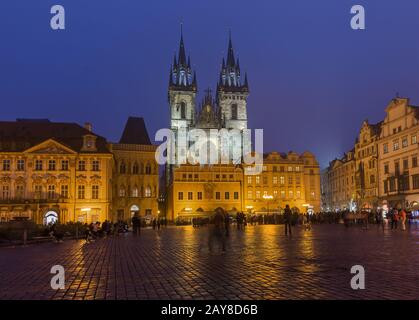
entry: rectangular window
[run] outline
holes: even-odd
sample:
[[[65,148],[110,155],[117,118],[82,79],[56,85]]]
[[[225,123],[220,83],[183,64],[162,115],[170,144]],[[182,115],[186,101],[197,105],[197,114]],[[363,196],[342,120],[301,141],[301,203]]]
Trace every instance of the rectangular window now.
[[[67,199],[69,196],[69,189],[68,185],[62,185],[61,188],[61,198]]]
[[[202,200],[203,196],[202,198],[202,192],[198,192],[197,194],[197,198],[198,200]]]
[[[273,184],[276,184],[274,185],[278,184],[278,177],[277,176],[273,176]]]
[[[252,190],[248,190],[247,193],[247,198],[249,199],[253,199],[253,191]]]
[[[93,185],[92,188],[92,199],[99,199],[99,186],[97,185]]]
[[[399,149],[399,141],[397,140],[396,139],[393,143],[393,150],[395,151]]]
[[[403,170],[408,170],[409,169],[408,160],[409,159],[403,159]]]
[[[238,200],[239,198],[239,193],[238,192],[234,192],[234,200]]]
[[[188,192],[188,200],[193,200],[193,192]]]
[[[92,171],[100,171],[100,167],[99,162],[98,160],[93,160],[92,163]]]
[[[258,189],[256,192],[256,199],[260,199],[260,192]]]
[[[61,163],[61,170],[64,171],[68,171],[69,169],[69,160],[62,160]]]
[[[225,200],[229,200],[230,199],[229,194],[229,192],[225,192]]]
[[[284,199],[285,197],[285,191],[283,190],[281,190],[280,193],[281,198]]]
[[[413,168],[417,167],[418,163],[417,161],[417,157],[415,156],[413,157],[412,158],[412,168]]]
[[[48,163],[48,170],[51,171],[55,171],[56,169],[56,161],[54,160],[49,160]]]
[[[42,171],[43,169],[43,161],[41,160],[36,160],[35,163],[35,170],[38,171]]]
[[[296,184],[299,185],[300,185],[301,181],[301,177],[300,176],[296,176]]]
[[[273,196],[274,198],[278,198],[278,191],[276,190],[273,191]]]
[[[386,142],[383,146],[383,152],[384,154],[388,153],[388,145]]]
[[[285,184],[285,178],[286,177],[282,176],[280,178],[280,184],[283,185]]]
[[[395,182],[395,178],[390,178],[389,181],[389,190],[390,192],[394,192],[395,190],[395,186],[396,186]]]
[[[413,189],[419,189],[419,174],[414,175],[412,177],[413,185]]]
[[[220,200],[221,198],[221,193],[220,192],[216,192],[215,195],[216,200]]]
[[[260,176],[256,176],[255,179],[256,180],[256,184],[260,184]]]
[[[389,174],[389,166],[390,165],[386,164],[384,166],[384,172],[385,174]]]
[[[48,199],[55,199],[55,185],[48,185],[47,194]]]
[[[293,183],[293,178],[294,177],[290,176],[288,178],[288,184],[292,185]]]
[[[394,165],[395,169],[395,173],[397,176],[400,172],[400,165],[398,161],[395,161]]]
[[[411,144],[416,144],[417,142],[417,136],[415,135],[414,134],[411,138]]]
[[[292,166],[288,166],[288,172],[292,172],[293,170],[292,171]]]
[[[178,192],[178,200],[183,200],[183,192]]]
[[[383,181],[384,193],[388,193],[388,187],[387,180],[385,180]]]
[[[263,184],[266,185],[268,184],[268,177],[267,176],[263,176]]]
[[[252,184],[253,182],[252,176],[247,176],[247,182],[248,184]]]
[[[3,185],[2,190],[2,198],[6,200],[9,199],[10,195],[10,187],[7,185]]]
[[[78,188],[78,199],[85,199],[85,186],[83,185],[79,185]]]
[[[10,167],[11,161],[8,159],[4,159],[3,161],[3,165],[2,167],[3,171],[10,171]]]
[[[24,171],[25,169],[25,161],[23,159],[19,159],[18,161],[17,159],[17,171]]]
[[[289,198],[292,199],[293,199],[294,195],[293,190],[289,190]]]
[[[85,171],[86,169],[86,164],[84,160],[80,160],[78,163],[78,171]]]
[[[302,191],[298,190],[296,192],[296,198],[299,199],[301,198],[301,192]]]

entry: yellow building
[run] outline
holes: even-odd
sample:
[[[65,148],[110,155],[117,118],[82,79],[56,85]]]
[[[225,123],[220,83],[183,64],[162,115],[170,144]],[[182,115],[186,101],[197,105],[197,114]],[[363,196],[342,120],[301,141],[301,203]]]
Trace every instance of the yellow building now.
[[[184,220],[189,220],[195,217],[208,217],[219,207],[233,214],[239,211],[243,211],[242,190],[243,178],[243,171],[241,167],[233,165],[216,165],[210,166],[188,165],[182,165],[173,169],[173,180],[169,187],[168,210],[168,219],[173,220],[179,219]]]
[[[362,125],[355,146],[355,151],[354,155],[355,159],[355,178],[356,192],[355,196],[357,208],[367,210],[371,210],[378,207],[378,141],[381,131],[381,122],[374,124],[369,124],[367,120],[365,120]]]
[[[106,147],[106,140],[92,132],[91,125],[87,124],[84,128],[74,123],[54,123],[47,120],[18,120],[14,122],[0,122],[0,221],[7,221],[21,219],[30,219],[38,223],[78,221],[87,222],[102,221],[109,218],[111,201],[110,181],[112,172],[112,155]]]
[[[259,214],[274,213],[281,213],[288,203],[293,212],[302,213],[320,211],[320,170],[319,165],[314,156],[309,151],[299,155],[293,151],[286,154],[276,152],[272,152],[264,155],[262,173],[257,175],[245,175],[243,187],[244,199],[244,207],[246,212]]]
[[[345,154],[343,158],[332,160],[327,170],[327,178],[328,188],[326,189],[328,193],[326,196],[327,202],[325,206],[327,211],[344,210],[356,210],[356,195],[355,172],[355,165],[354,150],[352,150]]]
[[[158,207],[159,177],[158,165],[155,159],[156,146],[151,144],[143,118],[138,118],[130,117],[127,122],[119,143],[110,144],[110,147],[115,159],[113,174],[113,220],[120,220],[129,221],[134,214],[138,212],[140,216],[148,220],[158,215]]]
[[[386,116],[382,124],[382,128],[378,145],[379,157],[378,161],[379,173],[379,195],[382,205],[395,208],[410,208],[416,206],[419,201],[419,176],[418,157],[419,151],[417,142],[419,131],[419,107],[410,105],[409,99],[405,98],[395,98],[390,103],[386,109]]]
[[[216,165],[210,166],[188,165],[182,165],[174,169],[173,180],[170,186],[168,208],[168,218],[173,220],[180,219],[190,219],[194,217],[208,217],[219,207],[234,215],[240,211],[247,213],[263,214],[272,213],[281,213],[287,203],[296,212],[316,212],[320,210],[320,171],[319,166],[314,156],[308,152],[299,155],[293,152],[282,154],[273,152],[264,156],[263,167],[263,172],[257,175],[248,175],[244,174],[245,167],[241,165]]]

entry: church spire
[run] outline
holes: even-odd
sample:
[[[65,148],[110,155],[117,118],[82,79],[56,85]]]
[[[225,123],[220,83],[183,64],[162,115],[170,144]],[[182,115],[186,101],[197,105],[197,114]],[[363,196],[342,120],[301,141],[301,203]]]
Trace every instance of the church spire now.
[[[185,46],[183,31],[183,25],[181,22],[180,38],[178,55],[176,58],[176,52],[173,61],[173,65],[171,69],[171,79],[169,83],[169,87],[174,89],[175,88],[183,90],[189,90],[196,91],[196,79],[193,75],[191,64],[190,56],[187,57],[186,53]]]
[[[240,64],[239,59],[235,57],[232,41],[231,32],[230,30],[229,35],[227,54],[227,58],[225,61],[223,57],[221,69],[219,84],[218,86],[220,90],[227,91],[247,91],[247,86],[241,82],[240,73],[241,73],[240,68]]]

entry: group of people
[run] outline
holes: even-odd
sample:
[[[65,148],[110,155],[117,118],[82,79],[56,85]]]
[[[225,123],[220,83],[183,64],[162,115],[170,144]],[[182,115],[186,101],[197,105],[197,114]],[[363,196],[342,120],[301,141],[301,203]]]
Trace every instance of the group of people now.
[[[109,237],[107,236],[116,235],[122,233],[128,232],[128,225],[122,221],[118,221],[114,223],[110,222],[112,221],[105,220],[103,223],[97,222],[89,224],[85,224],[85,228],[84,235],[86,242],[90,242],[95,240],[98,238]]]
[[[406,229],[407,214],[405,210],[403,209],[399,210],[395,209],[389,211],[387,214],[387,218],[389,222],[390,220],[391,225],[391,229],[397,229],[400,221],[401,229],[401,230],[405,231]],[[381,218],[384,219],[384,217]],[[384,226],[384,221],[383,224]]]

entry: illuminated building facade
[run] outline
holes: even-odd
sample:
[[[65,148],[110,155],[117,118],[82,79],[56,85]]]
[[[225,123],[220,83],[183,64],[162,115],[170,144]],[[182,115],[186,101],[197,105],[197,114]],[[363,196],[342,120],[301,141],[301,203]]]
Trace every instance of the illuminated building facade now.
[[[382,206],[386,205],[390,208],[411,208],[418,205],[419,200],[419,190],[418,143],[417,141],[419,132],[419,107],[410,105],[409,99],[405,98],[394,98],[386,108],[386,115],[382,125],[382,129],[378,143],[379,195]]]
[[[157,163],[155,158],[156,146],[152,145],[143,118],[138,118],[130,117],[127,122],[119,143],[114,143],[110,145],[115,160],[113,170],[113,221],[120,220],[129,221],[136,212],[143,218],[148,220],[158,215],[159,172]]]
[[[272,152],[264,155],[262,173],[257,175],[245,175],[243,181],[244,207],[246,212],[263,214],[270,213],[282,213],[284,208],[288,204],[293,212],[301,213],[312,212],[319,212],[321,203],[320,198],[320,168],[318,163],[313,154],[306,152],[300,155],[294,152],[289,152],[288,154]]]
[[[325,206],[327,211],[354,210],[356,209],[356,195],[355,172],[355,166],[356,166],[354,154],[354,150],[347,153],[340,159],[336,159],[330,162],[330,164],[327,170],[327,179],[328,186],[326,190],[327,193],[326,198],[328,202]]]
[[[82,127],[74,123],[55,123],[48,120],[18,120],[14,122],[0,122],[0,222],[22,219],[30,219],[38,223],[79,221],[84,222],[102,221],[109,218],[111,203],[111,190],[109,182],[112,175],[112,155],[107,148],[105,139],[93,133],[90,124]]]

